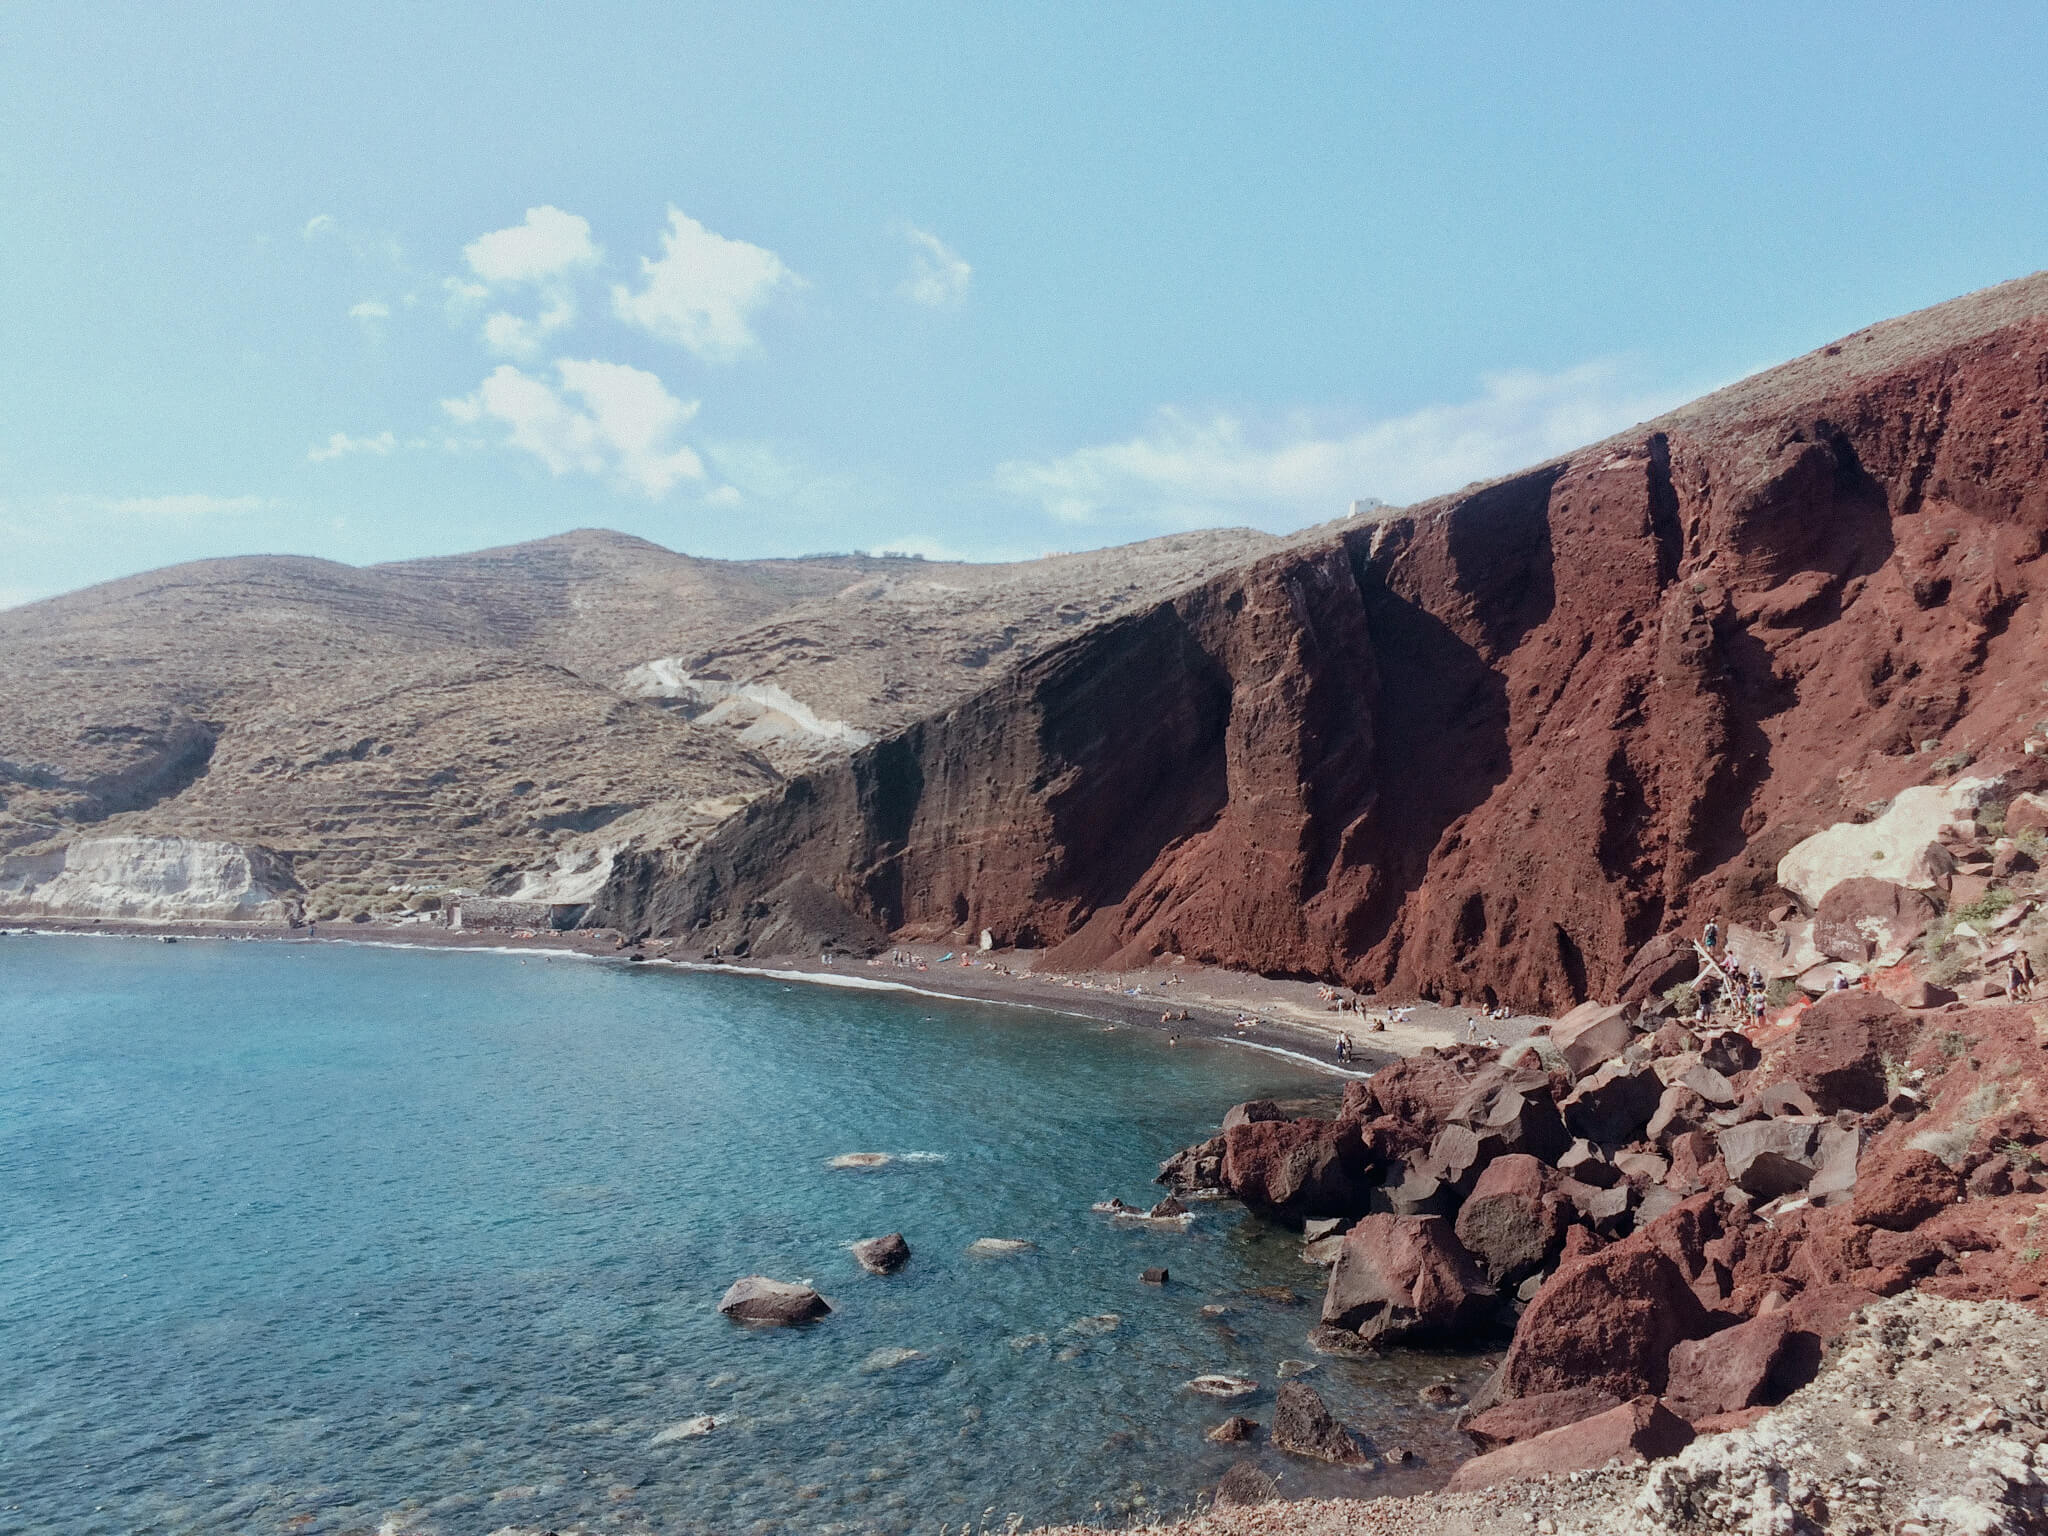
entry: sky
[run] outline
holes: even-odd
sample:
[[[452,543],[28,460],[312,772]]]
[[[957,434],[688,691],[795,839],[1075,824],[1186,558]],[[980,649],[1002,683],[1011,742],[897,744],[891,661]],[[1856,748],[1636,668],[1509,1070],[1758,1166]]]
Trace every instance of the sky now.
[[[2048,23],[2038,5],[1632,5],[802,4],[48,4],[0,0],[0,607],[183,559],[285,552],[363,563],[474,549],[602,525],[701,556],[758,557],[857,549],[1008,560],[1223,524],[1286,531],[1342,515],[1356,498],[1403,504],[1570,449],[1874,321],[2048,267]]]

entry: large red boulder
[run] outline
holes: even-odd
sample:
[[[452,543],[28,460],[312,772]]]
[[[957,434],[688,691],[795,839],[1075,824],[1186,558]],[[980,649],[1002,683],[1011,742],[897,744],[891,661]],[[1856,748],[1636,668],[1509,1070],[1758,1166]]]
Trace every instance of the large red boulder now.
[[[1462,1341],[1492,1318],[1499,1296],[1455,1237],[1450,1224],[1440,1216],[1400,1216],[1378,1213],[1366,1217],[1346,1234],[1327,1286],[1322,1323],[1346,1329],[1373,1343]]]
[[[1840,881],[1826,892],[1817,909],[1811,941],[1820,952],[1836,960],[1862,964],[1876,960],[1883,964],[1894,964],[1940,915],[1933,901],[1925,893],[1881,879],[1865,877]]]
[[[1853,1219],[1860,1224],[1903,1232],[1942,1212],[1959,1198],[1963,1188],[1960,1176],[1936,1155],[1921,1149],[1908,1148],[1876,1160],[1860,1172],[1851,1208]]]
[[[1431,1048],[1382,1068],[1364,1082],[1346,1085],[1343,1118],[1389,1122],[1382,1133],[1385,1155],[1398,1156],[1428,1145],[1465,1097],[1485,1062],[1463,1050]]]
[[[1887,1100],[1886,1059],[1904,1060],[1919,1026],[1905,1010],[1878,994],[1856,991],[1829,993],[1805,1011],[1772,1075],[1793,1081],[1809,1093],[1821,1114],[1832,1114],[1843,1108],[1864,1113],[1882,1107]]]
[[[1662,995],[1672,987],[1695,980],[1699,971],[1698,955],[1688,935],[1674,931],[1658,935],[1646,942],[1629,963],[1617,988],[1618,998],[1625,1003],[1639,1003]]]
[[[1514,1282],[1544,1267],[1554,1258],[1562,1242],[1565,1220],[1564,1205],[1551,1188],[1551,1176],[1541,1161],[1529,1154],[1510,1154],[1497,1158],[1486,1166],[1459,1211],[1454,1229],[1462,1246],[1479,1261],[1495,1284]]]
[[[1253,1209],[1292,1220],[1353,1214],[1365,1208],[1365,1192],[1359,1178],[1364,1158],[1355,1123],[1306,1119],[1248,1121],[1225,1130],[1221,1177],[1223,1187]]]
[[[1644,1393],[1662,1394],[1667,1381],[1667,1359],[1678,1342],[1706,1336],[1716,1326],[1677,1264],[1667,1255],[1634,1238],[1578,1259],[1565,1261],[1528,1306],[1517,1327],[1498,1380],[1502,1400],[1581,1387],[1599,1388],[1624,1398]]]
[[[1677,1454],[1696,1437],[1693,1427],[1654,1398],[1645,1394],[1596,1416],[1563,1426],[1479,1456],[1459,1467],[1447,1485],[1446,1492],[1467,1492],[1548,1474],[1596,1469],[1618,1460],[1625,1464],[1640,1464]]]
[[[1804,1355],[1787,1313],[1781,1311],[1755,1318],[1702,1339],[1682,1341],[1673,1348],[1668,1361],[1667,1397],[1676,1412],[1694,1423],[1706,1417],[1780,1401],[1804,1381],[1797,1379]],[[1818,1362],[1817,1339],[1812,1358]]]
[[[1565,1424],[1577,1422],[1621,1405],[1613,1394],[1596,1388],[1573,1388],[1511,1400],[1469,1417],[1460,1426],[1483,1451],[1528,1439]]]

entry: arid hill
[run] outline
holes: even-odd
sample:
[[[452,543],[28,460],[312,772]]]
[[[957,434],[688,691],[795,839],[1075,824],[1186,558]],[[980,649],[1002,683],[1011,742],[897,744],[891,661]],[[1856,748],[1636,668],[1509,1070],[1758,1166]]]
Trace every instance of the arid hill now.
[[[1247,969],[1556,1010],[1619,990],[1632,959],[1663,931],[1771,908],[1779,856],[1822,826],[1872,816],[1900,788],[1951,777],[1975,757],[2009,767],[2048,706],[2039,570],[2048,527],[2048,274],[1880,325],[1570,456],[1448,498],[1312,534],[1153,604],[1138,604],[1025,661],[969,700],[778,786],[699,844],[626,849],[590,922],[741,944],[793,890],[881,930],[1053,947],[1052,963],[1131,965],[1167,951]]]
[[[1276,544],[1269,536],[1241,530],[1175,536],[1118,550],[1002,566],[851,556],[751,562],[697,560],[621,534],[588,531],[480,554],[364,568],[300,558],[252,557],[181,565],[0,613],[0,852],[33,859],[84,835],[163,834],[261,844],[282,856],[307,888],[309,911],[339,914],[397,906],[391,885],[480,888],[548,863],[557,851],[621,820],[670,847],[682,846],[794,769],[944,707],[1078,629],[1156,600]]]

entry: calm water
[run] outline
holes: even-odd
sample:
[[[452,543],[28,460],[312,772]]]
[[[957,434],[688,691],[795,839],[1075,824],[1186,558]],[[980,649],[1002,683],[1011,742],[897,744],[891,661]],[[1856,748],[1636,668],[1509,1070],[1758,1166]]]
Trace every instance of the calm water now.
[[[0,940],[0,1531],[487,1532],[502,1526],[718,1532],[931,1530],[983,1516],[1121,1520],[1185,1506],[1236,1458],[1202,1435],[1232,1409],[1181,1390],[1198,1372],[1237,1371],[1265,1384],[1244,1411],[1269,1420],[1277,1361],[1302,1356],[1322,1276],[1233,1205],[1206,1206],[1186,1234],[1122,1229],[1087,1208],[1110,1194],[1149,1202],[1156,1163],[1244,1096],[1330,1095],[1333,1082],[1275,1057],[1019,1010],[744,978],[476,953],[11,936]],[[1370,1365],[1325,1361],[1311,1380],[1354,1423],[1445,1463],[1454,1437],[1414,1392],[1441,1372],[1476,1380],[1482,1360],[1415,1357]],[[747,1272],[813,1280],[838,1311],[804,1330],[743,1330],[714,1313],[725,1285]],[[853,1238],[903,1230],[916,1256],[896,1277],[865,1276],[845,1250]],[[1399,1486],[1264,1453],[1289,1492]],[[1036,1252],[982,1260],[964,1251],[979,1236],[1029,1238]],[[833,1155],[874,1149],[897,1159],[874,1172],[831,1171]],[[705,1437],[655,1445],[662,1429],[704,1413],[719,1421]],[[1138,1282],[1148,1265],[1170,1266],[1168,1288]],[[1292,1287],[1306,1305],[1252,1293]]]

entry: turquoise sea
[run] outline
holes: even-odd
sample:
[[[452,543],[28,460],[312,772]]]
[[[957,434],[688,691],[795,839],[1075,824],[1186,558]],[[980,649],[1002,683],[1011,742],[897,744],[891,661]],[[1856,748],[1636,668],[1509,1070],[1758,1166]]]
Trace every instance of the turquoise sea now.
[[[1334,1098],[1335,1081],[1277,1056],[1028,1010],[740,976],[506,954],[374,947],[19,936],[0,937],[0,1532],[638,1531],[916,1531],[1079,1518],[1113,1524],[1184,1509],[1242,1453],[1203,1436],[1232,1410],[1269,1421],[1278,1361],[1303,1357],[1322,1278],[1296,1247],[1231,1204],[1204,1205],[1185,1233],[1124,1228],[1088,1208],[1111,1195],[1149,1204],[1157,1163],[1245,1097]],[[1361,1363],[1324,1360],[1309,1381],[1378,1444],[1417,1447],[1422,1469],[1361,1476],[1257,1450],[1288,1493],[1400,1491],[1445,1476],[1457,1437],[1415,1392],[1442,1374],[1476,1382],[1484,1359],[1411,1356]],[[837,1311],[803,1330],[746,1330],[714,1312],[730,1280],[752,1272],[815,1282]],[[896,1277],[866,1276],[846,1244],[897,1229],[915,1254]],[[1248,1404],[1223,1405],[1183,1390],[1189,1377],[1219,1370],[1263,1384]],[[967,1247],[980,1236],[1029,1239],[1033,1252],[979,1259]],[[891,1153],[870,1172],[828,1168],[836,1154]],[[660,1442],[663,1430],[704,1414],[711,1433]]]

